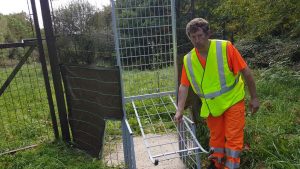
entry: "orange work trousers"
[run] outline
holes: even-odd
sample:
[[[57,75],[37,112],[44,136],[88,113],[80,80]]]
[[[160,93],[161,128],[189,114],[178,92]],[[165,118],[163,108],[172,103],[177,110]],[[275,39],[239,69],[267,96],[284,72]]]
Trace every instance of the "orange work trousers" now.
[[[210,143],[209,141],[210,146],[214,153],[209,157],[212,158],[215,163],[215,166],[218,168],[232,169],[239,168],[240,160],[240,154],[242,150],[243,146],[244,137],[245,115],[245,104],[244,99],[229,108],[221,116],[215,117],[210,115],[207,119],[207,124],[210,131]]]

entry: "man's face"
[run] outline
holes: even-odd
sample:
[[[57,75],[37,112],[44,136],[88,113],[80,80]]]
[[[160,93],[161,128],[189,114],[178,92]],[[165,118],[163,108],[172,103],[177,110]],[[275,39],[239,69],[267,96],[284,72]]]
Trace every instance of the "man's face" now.
[[[194,32],[195,33],[190,33],[190,37],[189,38],[194,46],[195,48],[200,49],[204,47],[205,47],[205,46],[207,43],[209,36],[208,34],[205,34],[201,28],[198,28],[198,31]]]

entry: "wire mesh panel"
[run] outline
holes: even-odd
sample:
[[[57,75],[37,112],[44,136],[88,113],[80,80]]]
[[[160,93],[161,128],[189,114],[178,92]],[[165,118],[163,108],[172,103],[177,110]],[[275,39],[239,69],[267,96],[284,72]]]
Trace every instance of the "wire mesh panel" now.
[[[185,165],[181,162],[178,163],[173,161],[169,164],[169,167],[179,167],[180,163],[183,167],[192,166],[200,167],[200,162],[197,157],[200,152],[206,152],[200,145],[195,136],[194,131],[184,119],[183,128],[178,128],[173,119],[176,109],[176,105],[173,100],[177,86],[177,80],[176,65],[173,60],[176,58],[175,11],[175,0],[123,0],[115,1],[111,0],[113,13],[115,40],[117,52],[118,64],[120,67],[124,94],[126,105],[126,113],[129,120],[134,125],[138,125],[148,154],[151,161],[156,165],[161,161],[176,159],[183,159]],[[136,117],[136,123],[132,121],[132,116]],[[140,157],[136,156],[138,164]]]
[[[182,158],[184,163],[190,167],[195,167],[200,166],[199,153],[206,153],[206,152],[199,143],[196,138],[195,133],[195,128],[192,121],[185,117],[184,118],[183,123],[180,124],[178,129],[176,122],[173,121],[174,114],[176,106],[174,106],[174,99],[170,96],[164,96],[157,98],[151,98],[133,101],[132,100],[132,105],[134,109],[141,132],[144,138],[144,143],[147,148],[150,159],[155,163],[176,158]]]
[[[121,0],[116,2],[112,1],[115,5],[117,37],[118,41],[118,49],[120,57],[120,65],[123,71],[124,93],[126,97],[149,94],[174,91],[175,89],[174,53],[173,48],[172,29],[171,0],[148,0],[144,1],[138,0]]]
[[[0,154],[13,150],[30,146],[40,143],[44,141],[53,139],[52,126],[47,99],[42,70],[40,63],[38,61],[38,57],[37,52],[33,51],[33,47],[25,48],[0,49],[0,85],[1,89],[0,102]],[[19,71],[16,71],[15,77],[10,79],[18,64],[20,67]],[[12,55],[9,59],[8,55],[13,54],[13,51],[17,51],[18,55]],[[11,80],[10,84],[5,89],[4,84]],[[24,65],[19,64],[24,60]]]
[[[104,150],[102,155],[104,163],[108,166],[112,167],[121,168],[127,168],[134,169],[136,168],[135,153],[133,143],[133,134],[128,122],[125,118],[123,121],[112,121],[110,120],[106,121],[107,129],[106,128]],[[122,128],[122,130],[119,129]],[[123,143],[122,141],[123,138]]]

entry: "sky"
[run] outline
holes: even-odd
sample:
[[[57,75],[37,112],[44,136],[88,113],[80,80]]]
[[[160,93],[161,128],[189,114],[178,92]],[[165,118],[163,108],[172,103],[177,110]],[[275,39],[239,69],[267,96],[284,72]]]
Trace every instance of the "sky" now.
[[[28,13],[29,9],[28,10],[27,0],[0,0],[0,13],[7,15],[7,14],[18,13],[23,11],[24,12]],[[103,5],[108,5],[110,4],[110,0],[85,0],[87,1],[91,2],[89,3],[101,9]],[[59,8],[57,7],[63,6],[69,3],[72,0],[52,0],[52,4],[54,9]],[[39,21],[41,21],[41,16],[39,0],[35,0],[38,13]],[[28,0],[30,11],[31,11],[30,0]],[[40,26],[42,27],[42,25],[40,22]]]

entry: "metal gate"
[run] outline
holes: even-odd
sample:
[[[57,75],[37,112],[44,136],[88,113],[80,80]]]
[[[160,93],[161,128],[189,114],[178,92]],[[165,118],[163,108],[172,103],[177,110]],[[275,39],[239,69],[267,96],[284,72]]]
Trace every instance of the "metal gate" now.
[[[139,130],[134,132],[141,133],[149,158],[155,166],[161,162],[174,159],[182,159],[186,167],[191,168],[201,168],[199,153],[207,153],[198,142],[195,136],[195,127],[192,121],[185,117],[182,123],[178,126],[173,120],[176,109],[177,69],[175,61],[177,57],[175,12],[175,0],[150,0],[142,1],[138,0],[118,1],[111,0],[113,19],[113,26],[115,38],[116,50],[118,65],[121,71],[121,81],[124,95],[123,100],[127,118],[130,122],[135,117]],[[172,167],[172,161],[168,164]],[[174,140],[174,136],[179,137]]]
[[[35,146],[42,142],[55,140],[53,139],[59,137],[59,136],[52,97],[50,83],[44,51],[42,44],[42,40],[36,12],[36,8],[34,3],[32,3],[30,17],[33,16],[35,28],[35,34],[36,38],[32,39],[25,39],[17,43],[12,43],[0,44],[1,65],[0,66],[0,126],[0,155],[17,151]],[[19,57],[16,56],[17,53]]]

